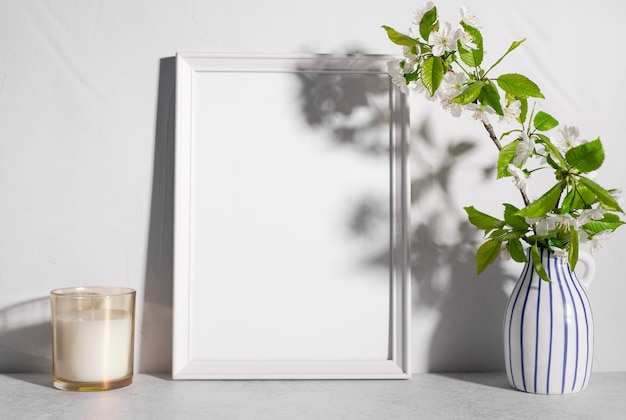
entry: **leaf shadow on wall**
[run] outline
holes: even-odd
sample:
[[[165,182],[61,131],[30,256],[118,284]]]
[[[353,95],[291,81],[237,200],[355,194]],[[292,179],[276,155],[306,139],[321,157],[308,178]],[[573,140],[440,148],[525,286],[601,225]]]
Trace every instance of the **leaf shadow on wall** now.
[[[389,85],[387,77],[379,74],[363,74],[358,72],[367,59],[359,51],[345,53],[341,68],[348,69],[354,68],[356,73],[338,72],[328,69],[336,69],[337,63],[328,64],[322,55],[315,64],[307,63],[306,70],[316,69],[320,71],[306,71],[294,73],[299,82],[298,97],[303,120],[320,138],[334,146],[337,152],[348,151],[365,161],[390,162],[389,126],[391,117],[389,107]],[[345,199],[353,201],[346,215],[343,234],[347,239],[346,243],[357,243],[361,246],[362,258],[358,263],[382,271],[388,269],[391,256],[389,242],[390,206],[390,195],[379,195],[373,191]],[[373,247],[372,242],[379,245]]]
[[[309,71],[294,73],[299,83],[298,98],[303,118],[307,125],[315,131],[322,133],[320,137],[329,142],[339,150],[349,150],[362,157],[388,161],[390,152],[389,135],[389,86],[386,77],[328,71],[324,58],[320,57],[316,65],[312,66],[308,62],[307,69],[318,68],[319,72]],[[389,197],[368,194],[353,200],[351,211],[346,217],[345,232],[352,239],[359,239],[363,241],[380,240],[382,246],[369,253],[362,263],[379,268],[388,266],[390,255],[387,244],[389,237]],[[344,68],[360,69],[361,52],[347,52],[345,56]],[[330,66],[335,69],[336,63]]]
[[[465,215],[452,196],[451,183],[462,160],[473,152],[479,140],[468,139],[450,140],[438,145],[431,133],[429,120],[425,119],[411,129],[411,166],[420,168],[419,174],[411,175],[411,213],[416,216],[410,226],[413,317],[419,323],[421,318],[436,317],[437,321],[431,335],[425,370],[431,372],[488,371],[503,370],[502,321],[507,298],[506,283],[514,280],[506,271],[502,263],[497,261],[476,279],[474,257],[478,242],[479,232],[467,222]],[[304,119],[312,128],[326,130],[328,140],[339,147],[349,147],[366,156],[377,156],[381,159],[389,159],[388,129],[389,115],[382,119],[375,111],[372,118],[352,118],[364,108],[374,108],[388,97],[388,81],[384,80],[380,86],[365,85],[362,78],[341,77],[331,78],[321,73],[302,73],[297,75],[301,83],[300,104]],[[388,223],[388,197],[368,197],[354,203],[349,225],[352,235],[372,238],[371,233]],[[390,256],[388,244],[383,238],[378,252],[364,258],[363,264],[388,267]],[[486,180],[493,175],[493,168],[480,168]],[[358,54],[349,53],[346,59],[354,61]],[[422,342],[414,346],[414,354],[417,347],[424,348]],[[414,324],[413,331],[425,327]],[[435,162],[428,160],[434,155],[438,156]],[[320,68],[325,65],[320,58]]]
[[[418,319],[435,311],[438,321],[431,338],[427,366],[429,372],[501,371],[504,367],[502,335],[502,322],[508,296],[505,290],[515,279],[505,269],[504,265],[499,259],[478,277],[475,274],[475,253],[479,243],[479,232],[468,221],[453,198],[451,184],[464,159],[473,152],[478,142],[470,139],[434,141],[429,121],[425,119],[412,131],[411,156],[413,166],[422,168],[419,175],[412,175],[411,186],[411,206],[417,216],[411,227],[411,265],[413,281],[415,285],[413,299]],[[485,181],[494,176],[492,166],[480,169]]]
[[[138,371],[145,373],[162,373],[171,372],[172,340],[173,249],[174,181],[175,97],[176,75],[175,57],[168,57],[160,60],[159,78],[155,133],[153,177],[147,255],[144,286],[144,300],[139,332],[140,352]]]

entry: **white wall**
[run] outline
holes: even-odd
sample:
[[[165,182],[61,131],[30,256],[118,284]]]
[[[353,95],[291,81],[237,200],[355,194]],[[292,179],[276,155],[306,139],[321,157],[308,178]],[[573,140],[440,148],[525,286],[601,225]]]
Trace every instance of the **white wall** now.
[[[167,372],[170,366],[171,278],[171,245],[173,57],[177,52],[341,52],[357,49],[367,53],[399,54],[380,28],[383,23],[401,29],[409,26],[412,11],[424,3],[395,0],[357,1],[319,0],[315,2],[232,0],[228,1],[150,0],[2,0],[0,10],[0,371],[50,371],[50,355],[47,294],[52,288],[80,284],[115,284],[137,288],[139,295],[139,369],[146,372]],[[413,367],[415,372],[445,370],[500,370],[502,365],[500,327],[507,291],[520,266],[499,265],[479,278],[474,278],[472,243],[478,240],[476,232],[463,226],[462,206],[474,204],[488,210],[516,197],[508,186],[482,180],[479,171],[493,162],[495,154],[480,126],[468,120],[452,120],[433,104],[413,98],[413,161],[417,200],[415,209]],[[626,111],[621,71],[626,53],[621,44],[621,5],[609,0],[593,2],[472,0],[439,2],[443,20],[456,21],[459,4],[471,6],[482,20],[488,60],[495,60],[513,40],[529,39],[501,68],[525,73],[539,84],[548,99],[544,108],[566,124],[578,125],[586,138],[601,136],[608,152],[600,181],[616,186],[626,186],[621,120]],[[599,269],[591,294],[597,331],[595,370],[626,370],[625,318],[621,297],[626,295],[625,275],[619,261],[626,251],[626,228],[597,255]],[[474,145],[467,153],[460,142]]]

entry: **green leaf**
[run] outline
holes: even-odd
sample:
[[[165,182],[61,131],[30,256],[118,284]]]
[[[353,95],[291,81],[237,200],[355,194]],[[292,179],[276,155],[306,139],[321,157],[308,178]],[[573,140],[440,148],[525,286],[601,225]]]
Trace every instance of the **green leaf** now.
[[[502,221],[496,218],[481,212],[477,210],[472,206],[467,206],[469,207],[464,207],[464,209],[468,215],[468,218],[471,223],[478,228],[487,232],[492,230],[502,225]]]
[[[503,228],[501,229],[497,229],[492,232],[489,236],[490,239],[497,239],[503,241],[503,242],[520,239],[525,236],[527,230],[513,230],[509,228]],[[502,226],[506,226],[503,223]]]
[[[563,213],[570,213],[582,209],[589,209],[596,200],[596,195],[579,182],[576,182],[572,185],[570,185],[571,189],[563,200],[561,207]]]
[[[574,206],[574,202],[577,194],[576,193],[576,188],[572,188],[566,195],[563,200],[561,208],[562,208],[563,213],[569,213],[573,210]]]
[[[507,168],[510,163],[512,163],[516,155],[518,141],[514,141],[504,146],[500,151],[498,156],[497,167],[497,179],[505,177],[511,176]]]
[[[538,218],[543,216],[555,209],[566,185],[566,181],[561,181],[553,187],[538,199],[527,206],[518,212],[518,215],[531,218]]]
[[[489,73],[492,69],[500,63],[506,56],[520,45],[526,40],[524,39],[522,40],[513,42],[507,51],[489,68],[485,74]]]
[[[533,124],[536,130],[541,131],[548,131],[558,126],[558,122],[555,118],[548,114],[540,110],[534,117]]]
[[[419,75],[417,71],[410,73],[404,75],[407,84],[413,81],[415,81],[419,79]]]
[[[535,133],[536,138],[545,146],[547,152],[549,152],[546,157],[548,162],[554,169],[559,170],[561,169],[561,166],[567,166],[565,159],[559,150],[551,141],[549,137],[543,134],[539,133]],[[555,157],[558,161],[558,162],[554,160]]]
[[[525,76],[518,74],[512,73],[510,74],[503,74],[496,79],[500,88],[504,90],[507,93],[515,97],[531,97],[544,98],[544,97],[537,85]]]
[[[461,46],[460,42],[458,42],[458,49],[459,55],[462,61],[467,65],[471,67],[478,67],[482,63],[484,54],[483,45],[483,40],[482,35],[478,29],[466,24],[462,21],[461,24],[467,33],[473,37],[473,42],[477,48],[475,49],[466,49]]]
[[[419,32],[422,38],[426,41],[428,41],[429,36],[431,32],[435,29],[435,25],[437,21],[437,11],[435,6],[433,8],[424,13],[423,17],[419,23]]]
[[[578,260],[579,248],[579,239],[578,232],[576,228],[570,225],[569,230],[570,238],[567,246],[568,256],[568,261],[570,265],[571,270],[575,269]]]
[[[612,211],[619,212],[623,213],[623,211],[617,202],[609,192],[598,184],[588,178],[581,176],[579,178],[579,182],[595,194],[602,207],[607,210]]]
[[[420,78],[422,82],[429,92],[432,97],[440,85],[443,79],[444,74],[443,69],[443,65],[441,57],[436,57],[432,56],[423,61],[420,74]]]
[[[506,235],[510,233],[510,231],[506,229],[497,229],[493,231],[492,232],[489,236],[490,239],[496,239],[502,241],[506,240]]]
[[[444,73],[449,71],[452,70],[453,65],[456,61],[456,54],[457,53],[453,52],[449,54],[444,54],[444,56],[442,56],[442,61],[444,69]]]
[[[596,195],[586,187],[579,182],[575,183],[575,195],[574,199],[572,203],[572,210],[590,208],[596,199]]]
[[[467,86],[467,88],[460,94],[452,99],[452,102],[462,105],[465,105],[473,102],[477,99],[480,94],[482,89],[485,84],[481,81],[475,81]]]
[[[524,220],[526,219],[516,214],[519,210],[518,208],[508,203],[504,203],[505,210],[504,213],[504,220],[506,224],[514,229],[519,230],[525,231],[529,228],[529,224]]]
[[[521,109],[520,115],[518,118],[518,122],[522,123],[523,125],[525,121],[527,116],[528,110],[528,102],[527,98],[519,98],[521,105],[520,109]]]
[[[547,162],[553,169],[557,170],[557,171],[561,169],[561,168],[558,162],[553,159],[551,154],[547,154],[545,157]]]
[[[482,89],[478,98],[479,102],[483,105],[488,105],[492,107],[498,115],[503,115],[503,111],[502,106],[500,100],[500,96],[498,91],[494,84],[489,82],[485,83]]]
[[[600,139],[598,139],[579,145],[568,150],[565,156],[566,161],[572,166],[580,170],[581,172],[586,173],[596,170],[602,165],[605,155]]]
[[[539,254],[538,246],[535,243],[531,248],[531,257],[535,270],[540,277],[542,279],[548,282],[552,282],[551,281],[545,269],[542,264],[540,255]]]
[[[477,251],[476,256],[476,260],[477,274],[481,274],[485,268],[494,262],[498,256],[502,245],[502,241],[493,239],[485,242],[481,245]]]
[[[518,238],[517,240],[512,240],[508,242],[506,246],[509,253],[514,261],[524,263],[528,262],[525,251],[524,250],[521,242]]]
[[[620,226],[624,224],[616,214],[606,213],[601,220],[592,220],[583,225],[583,229],[592,236],[597,233],[607,230],[613,231]]]
[[[412,47],[416,45],[417,41],[409,36],[399,32],[392,28],[384,25],[381,27],[385,29],[390,40],[395,44],[405,46]]]
[[[548,237],[547,240],[548,248],[561,248],[561,249],[565,248],[565,246],[563,242],[559,239],[555,237]]]

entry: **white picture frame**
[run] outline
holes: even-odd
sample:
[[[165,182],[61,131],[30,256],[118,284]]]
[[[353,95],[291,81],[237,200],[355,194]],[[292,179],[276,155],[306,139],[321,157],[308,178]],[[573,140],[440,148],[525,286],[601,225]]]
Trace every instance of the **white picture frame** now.
[[[395,90],[385,68],[390,57],[375,55],[223,55],[179,53],[176,58],[176,114],[173,339],[172,378],[176,380],[197,379],[405,379],[411,377],[409,345],[411,295],[410,290],[408,222],[410,201],[407,161],[408,135],[408,106],[404,95]],[[384,98],[369,110],[360,105],[353,107],[362,114],[378,116],[376,129],[364,128],[360,137],[348,135],[350,142],[382,132],[383,150],[363,164],[353,164],[359,156],[350,146],[315,143],[319,137],[331,137],[315,112],[307,115],[317,126],[315,130],[298,132],[303,124],[290,113],[299,106],[292,87],[306,79],[321,80],[333,91],[333,82],[374,82],[384,90],[375,94]],[[368,178],[386,200],[379,222],[388,238],[381,241],[355,240],[342,233],[327,243],[319,231],[336,222],[334,206],[343,210],[346,199],[326,200],[327,196],[345,197],[357,190],[368,190]],[[267,233],[263,224],[282,212],[291,220],[287,229],[275,223]],[[364,263],[373,245],[383,249],[383,263]],[[294,178],[297,184],[288,195],[272,181]],[[323,210],[307,211],[317,191],[322,191]],[[338,257],[337,267],[321,263],[344,254],[357,255],[350,264]],[[318,244],[314,252],[302,250],[312,236]],[[255,271],[246,271],[248,264],[265,267],[265,277]],[[336,165],[354,165],[355,176],[347,176],[353,171],[332,169]],[[337,115],[324,115],[322,119],[334,121],[348,113],[336,110]],[[242,207],[223,210],[227,204],[239,200],[246,204]],[[305,274],[317,267],[323,275],[306,279]],[[265,245],[276,248],[264,259],[257,256],[265,252]],[[261,240],[254,247],[244,243],[252,236]],[[301,153],[294,139],[310,145]],[[239,155],[255,154],[244,166]],[[250,122],[267,109],[261,124]],[[315,164],[314,177],[304,168]],[[369,244],[367,253],[358,251],[363,243]],[[306,102],[308,93],[303,89],[299,98]],[[257,103],[262,96],[273,96],[265,102]],[[292,150],[289,155],[278,158],[286,149]],[[345,227],[331,228],[334,235]],[[274,145],[284,137],[290,141]],[[358,89],[352,93],[363,100]],[[313,219],[321,229],[310,226]],[[334,161],[343,155],[347,161]],[[345,221],[345,213],[336,217]],[[293,234],[302,230],[302,238]],[[338,181],[328,182],[327,176]]]

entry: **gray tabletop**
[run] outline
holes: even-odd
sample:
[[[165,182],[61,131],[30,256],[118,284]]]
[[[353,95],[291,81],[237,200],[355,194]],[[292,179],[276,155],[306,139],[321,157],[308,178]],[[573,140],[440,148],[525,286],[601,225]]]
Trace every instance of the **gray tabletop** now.
[[[594,373],[586,391],[578,394],[559,396],[534,395],[512,390],[508,385],[504,373],[465,373],[461,374],[419,374],[408,380],[231,381],[172,381],[167,376],[136,375],[132,386],[119,390],[90,393],[80,393],[56,390],[52,386],[51,376],[44,374],[0,374],[0,419],[7,419],[215,419],[510,419],[626,419],[626,373]]]

